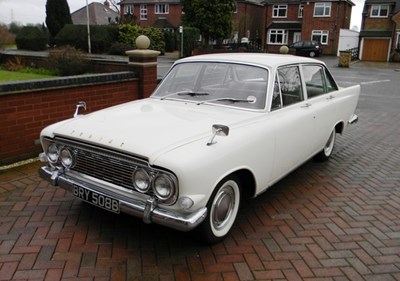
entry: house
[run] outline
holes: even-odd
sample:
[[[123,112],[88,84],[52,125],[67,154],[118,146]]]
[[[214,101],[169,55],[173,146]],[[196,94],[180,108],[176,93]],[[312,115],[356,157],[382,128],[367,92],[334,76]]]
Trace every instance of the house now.
[[[340,29],[349,29],[352,9],[354,3],[350,0],[236,0],[236,9],[232,16],[233,24],[233,31],[231,42],[241,42],[242,38],[260,44],[265,52],[279,52],[280,47],[301,40],[319,40],[324,47],[324,54],[336,55],[338,50]],[[166,29],[177,29],[181,24],[182,7],[179,0],[122,0],[119,4],[121,8],[121,18],[133,16],[136,24],[145,27],[154,27]]]
[[[89,25],[107,25],[113,23],[117,23],[119,18],[119,13],[110,8],[110,3],[106,0],[104,4],[97,2],[93,2],[88,5],[89,13]],[[73,24],[79,25],[83,25],[87,24],[87,7],[85,6],[70,14]]]
[[[265,44],[265,7],[262,3],[262,0],[237,0],[236,3],[236,9],[233,15],[233,37],[235,42],[240,42],[240,38],[247,38],[251,42],[255,42],[263,47]]]
[[[395,49],[400,48],[400,0],[366,0],[363,11],[362,18],[362,23],[360,35],[361,40],[360,49],[360,59],[368,61],[389,61],[391,52]]]
[[[181,24],[181,20],[182,8],[180,4],[180,0],[123,0],[119,3],[121,16],[122,19],[133,16],[134,22],[138,25],[144,27],[153,27],[162,29],[173,30],[177,29]]]
[[[338,50],[340,29],[349,29],[350,25],[352,7],[355,5],[351,0],[337,0],[325,1],[311,0],[307,1],[301,0],[267,0],[263,2],[266,6],[266,52],[278,52],[281,46],[288,45],[301,40],[315,40],[319,41],[323,47],[323,54],[329,54],[336,55]]]

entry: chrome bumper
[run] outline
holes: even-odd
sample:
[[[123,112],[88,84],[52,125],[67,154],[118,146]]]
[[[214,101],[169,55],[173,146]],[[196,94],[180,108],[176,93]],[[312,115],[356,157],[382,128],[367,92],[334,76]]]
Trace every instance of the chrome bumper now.
[[[353,114],[350,118],[348,122],[349,124],[353,124],[357,122],[359,118],[356,114]]]
[[[72,193],[75,186],[83,187],[84,188],[103,195],[117,199],[120,203],[120,211],[127,214],[140,218],[142,218],[145,223],[155,223],[181,231],[190,231],[199,225],[205,218],[207,214],[207,208],[204,207],[197,211],[186,216],[181,215],[161,208],[156,204],[155,200],[150,199],[145,202],[140,201],[135,199],[127,198],[102,187],[73,178],[57,170],[55,170],[47,166],[44,166],[39,169],[39,174],[41,178],[49,182],[54,186],[58,186]]]

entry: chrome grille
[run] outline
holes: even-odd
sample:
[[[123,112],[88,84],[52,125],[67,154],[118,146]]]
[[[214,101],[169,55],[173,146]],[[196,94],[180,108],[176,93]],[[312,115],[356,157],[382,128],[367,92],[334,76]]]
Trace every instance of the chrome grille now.
[[[137,166],[148,167],[147,162],[138,158],[132,157],[113,151],[86,144],[63,139],[56,139],[57,143],[71,148],[76,158],[75,164],[71,169],[71,170],[123,187],[129,189],[134,189],[132,183],[132,173]]]

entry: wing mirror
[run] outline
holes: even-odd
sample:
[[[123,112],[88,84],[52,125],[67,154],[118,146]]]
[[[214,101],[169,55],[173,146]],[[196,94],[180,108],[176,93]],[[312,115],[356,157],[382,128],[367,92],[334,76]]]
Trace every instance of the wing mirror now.
[[[214,124],[212,127],[212,131],[213,135],[209,142],[206,144],[209,146],[216,143],[215,141],[214,143],[214,138],[217,136],[228,136],[229,134],[229,127],[224,125],[222,125]]]
[[[80,109],[83,108],[85,111],[86,109],[86,103],[83,101],[79,101],[76,106],[76,108],[75,112],[73,116],[74,118],[78,116],[79,114]]]

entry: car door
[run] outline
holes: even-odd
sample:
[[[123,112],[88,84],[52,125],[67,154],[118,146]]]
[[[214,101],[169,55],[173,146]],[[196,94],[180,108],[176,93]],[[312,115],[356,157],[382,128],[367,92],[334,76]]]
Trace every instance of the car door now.
[[[315,64],[311,64],[307,65],[302,65],[302,71],[303,79],[306,89],[307,103],[309,104],[309,108],[314,117],[315,123],[315,128],[312,147],[313,152],[318,152],[325,144],[328,139],[331,132],[336,125],[337,117],[337,107],[335,102],[334,102],[338,88],[332,77],[323,65]]]
[[[315,123],[313,116],[308,104],[304,99],[304,92],[301,80],[300,69],[298,65],[292,65],[290,66],[280,67],[277,71],[274,88],[274,93],[272,99],[270,116],[273,120],[275,131],[274,167],[272,173],[272,181],[275,182],[306,160],[309,156],[312,150],[312,137],[314,133]]]

